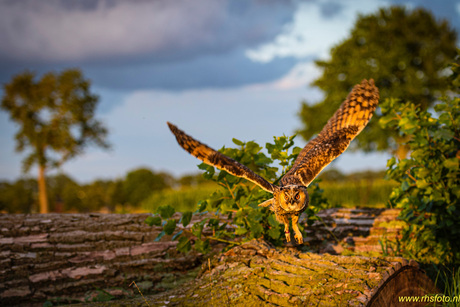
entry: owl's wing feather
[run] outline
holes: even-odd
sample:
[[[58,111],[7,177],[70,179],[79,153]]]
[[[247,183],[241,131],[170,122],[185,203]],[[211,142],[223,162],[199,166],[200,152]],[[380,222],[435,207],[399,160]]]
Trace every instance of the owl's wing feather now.
[[[196,140],[179,129],[174,125],[168,122],[168,125],[173,134],[174,134],[179,145],[192,155],[207,164],[218,168],[238,177],[244,178],[258,185],[266,191],[273,193],[275,189],[275,186],[260,176],[255,173],[247,167],[231,158],[224,155],[202,143]]]
[[[374,84],[374,80],[370,79],[369,81],[364,80],[359,84],[355,85],[353,89],[340,107],[329,120],[320,133],[305,146],[299,154],[293,166],[280,181],[281,185],[298,184],[308,186],[321,171],[326,166],[347,149],[351,141],[362,131],[369,121],[373,114],[377,106],[379,98],[379,92],[377,88]]]

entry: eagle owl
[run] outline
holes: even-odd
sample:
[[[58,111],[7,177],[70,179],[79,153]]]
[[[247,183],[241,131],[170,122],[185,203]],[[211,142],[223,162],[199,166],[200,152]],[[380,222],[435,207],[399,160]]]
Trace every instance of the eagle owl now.
[[[287,243],[291,237],[289,229],[289,217],[291,221],[295,239],[299,244],[303,243],[303,238],[298,226],[299,215],[307,208],[309,201],[307,187],[325,166],[346,150],[350,143],[363,129],[371,118],[379,100],[379,92],[372,79],[365,80],[355,86],[340,107],[329,120],[320,133],[314,138],[302,149],[290,170],[285,174],[279,182],[279,186],[272,184],[245,166],[213,149],[189,136],[168,121],[169,128],[175,136],[179,145],[192,155],[205,163],[225,171],[235,176],[244,178],[258,185],[263,189],[273,194],[273,197],[263,202],[258,206],[267,207],[274,212],[278,221],[284,224]]]

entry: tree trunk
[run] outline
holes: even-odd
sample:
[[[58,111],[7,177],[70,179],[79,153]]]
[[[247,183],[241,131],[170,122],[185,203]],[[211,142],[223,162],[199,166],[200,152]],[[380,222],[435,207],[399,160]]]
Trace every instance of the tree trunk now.
[[[45,170],[46,167],[43,165],[39,165],[38,185],[39,189],[39,205],[40,213],[48,213],[49,211],[48,201],[46,185]]]

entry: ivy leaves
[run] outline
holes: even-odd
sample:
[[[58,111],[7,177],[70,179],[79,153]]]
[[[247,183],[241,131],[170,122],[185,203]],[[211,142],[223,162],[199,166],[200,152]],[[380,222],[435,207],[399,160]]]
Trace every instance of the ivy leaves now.
[[[158,208],[157,213],[147,218],[145,222],[152,226],[162,226],[162,231],[155,240],[159,241],[165,235],[173,235],[172,240],[179,240],[176,249],[182,252],[187,252],[193,249],[201,253],[209,252],[211,241],[218,241],[232,246],[240,244],[240,242],[262,237],[276,245],[281,245],[284,239],[283,227],[267,208],[258,207],[258,204],[272,197],[271,193],[266,192],[254,184],[244,179],[231,175],[224,171],[220,171],[209,165],[202,163],[197,167],[204,171],[203,175],[205,179],[214,181],[223,188],[217,190],[198,203],[198,208],[196,212],[185,212],[180,216],[175,214],[175,209],[167,204]],[[262,151],[263,147],[253,141],[245,142],[236,139],[232,139],[237,148],[222,148],[220,152],[245,165],[269,181],[276,183],[285,173],[295,160],[301,149],[294,146],[294,137],[281,136],[283,137],[274,137],[273,143],[267,143],[265,147],[268,155]],[[312,206],[307,209],[308,223],[312,223],[316,214],[325,202],[322,193],[317,184],[312,184],[309,192]],[[200,221],[190,224],[194,215],[200,216]]]

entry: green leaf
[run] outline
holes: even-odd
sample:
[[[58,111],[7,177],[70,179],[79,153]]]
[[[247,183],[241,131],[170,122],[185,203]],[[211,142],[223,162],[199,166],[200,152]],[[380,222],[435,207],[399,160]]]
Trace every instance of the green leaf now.
[[[185,227],[189,224],[192,218],[192,212],[188,211],[189,212],[185,212],[182,214],[181,221],[182,225]]]
[[[246,143],[246,149],[251,155],[255,155],[263,148],[258,145],[258,144],[253,141],[251,141]]]
[[[410,187],[410,185],[408,181],[406,180],[402,182],[401,186],[401,190],[403,191],[407,191]]]
[[[424,189],[430,185],[430,183],[422,179],[420,179],[416,181],[416,184],[417,188],[422,189]]]
[[[269,229],[268,234],[272,239],[276,240],[280,238],[280,232],[279,228],[272,227],[274,228]]]
[[[194,248],[199,252],[203,254],[206,254],[210,249],[210,247],[209,240],[207,239],[204,241],[200,239],[197,239],[195,242]]]
[[[201,235],[205,224],[208,220],[209,219],[205,219],[198,223],[194,223],[192,227],[192,231],[193,235],[197,237],[199,240],[201,237]]]
[[[190,239],[184,236],[183,236],[179,238],[179,242],[176,247],[176,248],[179,252],[186,253],[190,251],[191,249],[191,244]]]
[[[202,212],[206,210],[207,206],[207,201],[205,200],[200,200],[198,203],[198,212]]]
[[[158,208],[157,211],[160,215],[162,219],[168,219],[173,216],[174,212],[175,214],[175,209],[169,205],[163,205]]]
[[[162,218],[158,216],[148,216],[144,222],[150,226],[161,226]]]
[[[239,146],[243,146],[245,143],[235,138],[233,138],[232,141],[233,143]]]
[[[275,216],[274,214],[270,214],[269,218],[268,216],[268,221],[270,226],[275,228],[279,226],[279,222],[277,221]]]
[[[250,225],[251,234],[253,238],[258,238],[262,235],[263,231],[263,228],[261,224],[257,222],[252,222]]]
[[[447,159],[443,162],[443,166],[451,170],[451,171],[455,171],[459,169],[459,159],[455,157],[453,158]]]
[[[238,235],[242,235],[246,233],[247,233],[248,230],[246,228],[242,227],[238,227],[235,231],[235,234]]]
[[[446,129],[439,129],[435,131],[433,136],[435,137],[433,138],[437,140],[442,139],[448,141],[452,140],[455,135],[454,132]]]
[[[393,167],[394,164],[395,166],[396,160],[396,159],[397,158],[394,157],[390,158],[387,162],[387,168],[389,168]]]
[[[176,240],[176,238],[180,236],[181,234],[182,236],[183,230],[181,230],[175,234],[172,238],[172,241]]]
[[[163,230],[156,238],[154,241],[157,242],[159,242],[164,235],[165,235],[165,231]]]
[[[165,226],[163,227],[164,231],[167,235],[171,235],[174,231],[175,230],[177,221],[173,219],[169,219],[171,220],[168,220]]]

